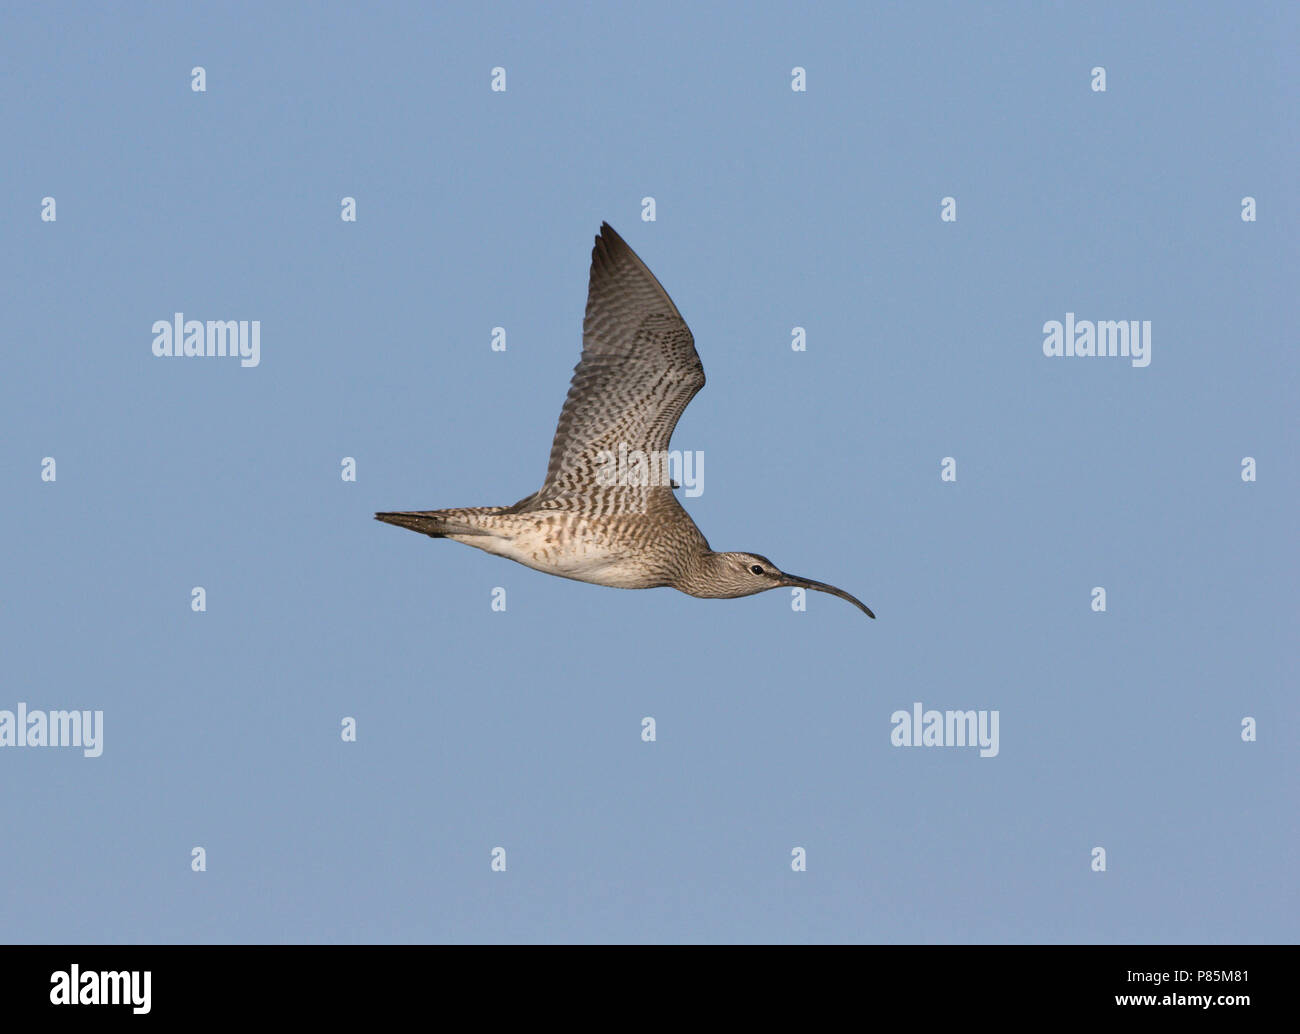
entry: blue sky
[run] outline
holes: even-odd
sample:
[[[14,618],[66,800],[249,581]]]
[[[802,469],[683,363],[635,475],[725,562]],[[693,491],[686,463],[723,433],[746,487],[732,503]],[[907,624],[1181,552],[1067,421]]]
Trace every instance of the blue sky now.
[[[8,941],[204,942],[650,941],[1295,941],[1297,934],[1297,398],[1295,5],[655,5],[136,6],[7,4],[0,18],[0,260],[8,325],[1,393],[0,708],[103,710],[103,753],[0,747],[0,928]],[[580,338],[591,239],[608,219],[661,279],[691,327],[709,379],[672,443],[705,454],[704,494],[685,503],[714,548],[748,550],[857,594],[880,619],[819,594],[798,614],[780,591],[728,602],[582,585],[374,522],[373,511],[510,503],[538,488]],[[196,320],[260,320],[262,361],[155,358],[150,327],[179,311]],[[892,746],[891,714],[923,707],[999,712],[1000,752]],[[1078,319],[1151,321],[1152,362],[1043,356],[1043,324]]]

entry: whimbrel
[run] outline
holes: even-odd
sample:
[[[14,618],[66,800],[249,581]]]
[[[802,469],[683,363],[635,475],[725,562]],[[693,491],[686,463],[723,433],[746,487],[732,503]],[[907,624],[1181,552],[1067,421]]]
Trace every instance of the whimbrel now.
[[[642,476],[611,476],[611,456],[664,456],[681,413],[706,382],[692,333],[658,280],[627,244],[606,222],[593,247],[583,334],[583,350],[559,419],[544,485],[514,505],[377,513],[376,519],[433,537],[450,539],[553,575],[618,588],[670,587],[699,598],[736,598],[786,586],[838,595],[874,618],[873,612],[851,594],[831,585],[785,573],[762,554],[714,551],[672,493],[676,484]]]

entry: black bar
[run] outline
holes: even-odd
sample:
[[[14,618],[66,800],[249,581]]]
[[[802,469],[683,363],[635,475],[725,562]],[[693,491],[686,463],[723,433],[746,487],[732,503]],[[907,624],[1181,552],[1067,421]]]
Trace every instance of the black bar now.
[[[784,1009],[819,1025],[830,1009],[847,1008],[855,1024],[891,1014],[928,1026],[936,1018],[992,1021],[1002,1018],[1116,1017],[1126,1012],[1144,1020],[1205,1015],[1232,1022],[1290,1015],[1294,1009],[1294,949],[1281,946],[638,946],[38,946],[0,946],[0,995],[5,1018],[98,1024],[109,1014],[132,1023],[261,1018],[329,1021],[397,1019],[413,1012],[427,1020],[454,1015],[489,1024],[517,1010],[532,1023],[577,1016],[681,1018],[691,999],[713,1009],[771,1017]],[[86,1004],[91,997],[111,998],[115,991],[123,1003]]]

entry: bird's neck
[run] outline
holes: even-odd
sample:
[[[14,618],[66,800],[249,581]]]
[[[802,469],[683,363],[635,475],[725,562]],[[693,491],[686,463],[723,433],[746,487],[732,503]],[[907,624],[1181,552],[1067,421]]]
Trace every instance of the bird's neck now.
[[[725,562],[720,554],[705,548],[698,551],[693,551],[687,555],[676,588],[690,595],[703,598],[718,598],[720,594],[717,590],[720,580],[718,576],[723,569]]]

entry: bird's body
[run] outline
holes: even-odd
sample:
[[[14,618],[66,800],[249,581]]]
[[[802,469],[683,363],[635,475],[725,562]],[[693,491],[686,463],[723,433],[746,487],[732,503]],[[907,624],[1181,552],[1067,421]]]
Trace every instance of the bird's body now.
[[[644,514],[623,514],[597,520],[573,510],[517,510],[513,507],[484,506],[458,510],[436,510],[423,514],[389,514],[389,523],[424,532],[431,517],[447,529],[438,535],[550,574],[622,589],[649,589],[671,584],[681,575],[682,559],[693,550],[707,549],[707,543],[685,511],[671,499],[677,515],[659,515],[654,506]],[[403,515],[413,519],[408,523],[400,521]]]
[[[784,574],[765,558],[755,554],[714,552],[666,483],[641,468],[631,476],[615,472],[614,456],[665,456],[678,418],[706,381],[690,330],[656,278],[611,227],[604,223],[593,249],[583,349],[558,425],[542,489],[511,506],[378,513],[376,519],[434,537],[451,539],[549,574],[606,586],[635,589],[669,586],[699,597],[732,598],[783,586],[810,588],[844,597],[872,617],[872,612],[852,596],[832,586]]]
[[[646,512],[614,515],[596,519],[578,510],[487,507],[382,515],[387,522],[460,542],[540,571],[584,582],[621,588],[647,588],[671,586],[686,575],[691,557],[709,551],[706,539],[670,494],[664,501],[650,499]],[[435,531],[431,521],[444,530]]]

